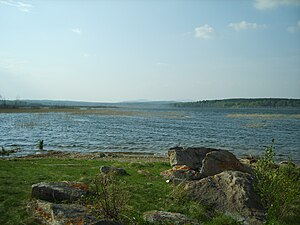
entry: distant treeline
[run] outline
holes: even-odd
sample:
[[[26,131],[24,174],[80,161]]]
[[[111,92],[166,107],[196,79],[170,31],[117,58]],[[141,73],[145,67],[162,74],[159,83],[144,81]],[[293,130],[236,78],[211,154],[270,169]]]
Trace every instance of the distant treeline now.
[[[236,99],[214,100],[207,100],[192,102],[183,102],[173,103],[172,105],[176,107],[199,107],[208,108],[212,107],[219,108],[272,108],[293,107],[291,108],[299,107],[300,109],[300,99],[294,99],[272,98],[258,98],[256,99]]]
[[[0,108],[16,108],[33,107],[39,107],[42,105],[38,104],[29,104],[28,102],[21,100],[7,100],[4,99],[0,100]]]
[[[33,108],[37,109],[38,108],[46,108],[44,107],[51,108],[78,108],[82,107],[93,108],[116,108],[115,106],[105,105],[104,105],[97,103],[81,102],[65,101],[61,101],[41,100],[10,100],[0,99],[0,109],[16,109]]]

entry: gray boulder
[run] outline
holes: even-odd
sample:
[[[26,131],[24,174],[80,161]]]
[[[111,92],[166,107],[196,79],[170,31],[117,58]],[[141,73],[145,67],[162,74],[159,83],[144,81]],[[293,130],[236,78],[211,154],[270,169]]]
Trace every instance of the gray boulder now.
[[[184,225],[199,225],[199,223],[197,221],[193,220],[182,214],[178,213],[161,211],[148,211],[143,214],[144,221],[157,224],[165,224]]]
[[[68,202],[72,203],[73,202],[81,199],[81,198],[86,196],[88,189],[87,185],[77,182],[43,182],[36,184],[32,185],[32,198],[34,198],[51,202]]]
[[[190,148],[176,147],[175,148],[171,148],[168,152],[168,154],[170,161],[171,166],[184,165],[185,165],[193,169],[199,170],[202,166],[202,160],[205,158],[206,154],[212,151],[219,151],[216,149],[207,148],[203,147],[195,148],[188,147]]]
[[[259,196],[255,193],[253,185],[254,178],[250,174],[237,171],[226,171],[216,175],[207,177],[197,181],[189,181],[184,184],[184,189],[189,197],[202,203],[203,204],[208,205],[223,213],[229,214],[244,224],[255,225],[263,224],[264,219],[264,210],[261,204]]]
[[[118,175],[128,175],[128,173],[126,172],[127,171],[121,168],[117,168],[108,166],[101,166],[100,168],[100,172],[104,174],[113,173],[117,174]]]
[[[30,212],[40,224],[55,225],[64,225],[68,224],[79,225],[122,225],[121,223],[115,221],[105,220],[100,220],[95,217],[89,213],[87,208],[77,204],[60,204],[52,203],[44,201],[37,200],[33,201],[28,205]]]
[[[56,225],[75,224],[79,224],[86,225],[95,224],[100,221],[95,217],[89,214],[88,215],[88,210],[84,207],[79,205],[73,204],[58,204],[38,200],[31,202],[29,207],[31,212],[37,220],[42,224]]]

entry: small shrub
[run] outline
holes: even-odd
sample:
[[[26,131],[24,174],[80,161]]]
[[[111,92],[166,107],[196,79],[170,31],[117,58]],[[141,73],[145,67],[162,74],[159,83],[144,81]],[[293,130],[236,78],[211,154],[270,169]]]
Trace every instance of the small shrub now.
[[[88,204],[91,209],[95,213],[99,216],[109,219],[117,220],[121,220],[122,214],[126,209],[126,204],[128,200],[128,193],[124,187],[124,181],[121,181],[117,175],[113,173],[109,173],[107,174],[98,174],[92,182],[92,193],[89,199],[89,203]]]
[[[293,220],[294,221],[299,220],[300,204],[300,173],[299,168],[295,167],[290,163],[284,166],[279,166],[275,164],[274,159],[275,154],[274,151],[274,141],[273,139],[271,146],[266,148],[265,153],[257,162],[255,166],[255,175],[257,179],[256,187],[258,192],[260,195],[263,204],[267,211],[267,220],[271,224],[277,224],[276,220],[281,224],[288,222],[288,224],[294,224]]]

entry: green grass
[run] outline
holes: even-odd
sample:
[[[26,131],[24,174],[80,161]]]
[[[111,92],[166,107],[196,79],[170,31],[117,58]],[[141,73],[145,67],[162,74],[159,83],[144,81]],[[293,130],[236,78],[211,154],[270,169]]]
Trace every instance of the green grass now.
[[[31,186],[32,184],[44,181],[89,181],[98,173],[100,165],[108,165],[125,168],[130,175],[122,178],[126,181],[127,188],[130,192],[129,205],[132,212],[136,212],[131,216],[139,217],[144,211],[156,209],[162,209],[165,200],[169,191],[169,187],[158,173],[169,168],[168,163],[132,163],[112,161],[85,160],[73,159],[32,159],[28,160],[22,159],[16,159],[12,160],[0,160],[0,224],[4,225],[19,224],[29,224],[34,223],[25,210],[26,203],[30,200]],[[141,168],[150,172],[150,176],[144,176],[137,173],[137,170]]]
[[[160,172],[170,168],[169,164],[165,162],[121,162],[114,160],[109,161],[103,160],[72,159],[54,158],[41,158],[37,159],[22,159],[0,160],[0,225],[28,224],[35,224],[34,220],[30,216],[26,211],[26,205],[30,199],[31,189],[31,185],[39,182],[48,181],[76,181],[91,182],[95,176],[99,173],[99,167],[103,165],[107,165],[124,168],[130,175],[121,177],[129,194],[128,202],[126,208],[126,217],[129,224],[146,224],[142,219],[143,212],[151,210],[173,210],[184,213],[193,218],[199,219],[205,222],[202,224],[224,224],[233,225],[237,223],[227,217],[212,214],[207,212],[205,208],[197,203],[189,202],[182,204],[178,202],[170,200],[173,187],[167,184],[163,178],[159,175]],[[137,171],[142,169],[150,173],[148,176],[139,174]]]

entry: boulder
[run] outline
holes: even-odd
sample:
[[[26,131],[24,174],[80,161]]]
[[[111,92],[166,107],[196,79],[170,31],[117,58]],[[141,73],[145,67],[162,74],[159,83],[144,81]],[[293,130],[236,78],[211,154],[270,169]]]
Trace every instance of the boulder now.
[[[190,148],[176,147],[175,148],[171,148],[168,152],[168,154],[170,161],[171,166],[184,165],[185,165],[193,169],[199,170],[202,166],[202,160],[205,158],[206,154],[212,151],[219,151],[216,149],[207,148],[203,147],[195,148],[188,147]]]
[[[248,171],[244,165],[235,157],[235,155],[228,151],[224,150],[219,150],[217,151],[212,151],[206,154],[205,158],[202,161],[202,165],[201,172],[204,178],[205,177],[215,175],[224,171],[230,170],[248,172]]]
[[[161,172],[160,175],[162,175],[165,179],[169,180],[173,180],[177,179],[182,180],[197,180],[201,178],[201,175],[199,171],[192,170],[190,167],[184,165],[182,166],[175,166],[171,169]]]
[[[264,218],[264,211],[259,196],[255,193],[253,185],[254,179],[250,174],[237,171],[225,171],[221,173],[213,176],[207,177],[197,181],[189,181],[184,184],[184,189],[189,197],[204,204],[212,207],[220,212],[230,214],[236,219],[243,222],[243,224],[256,225],[263,224]]]
[[[104,174],[113,173],[117,174],[118,175],[128,175],[128,173],[126,172],[127,171],[121,168],[117,168],[108,166],[101,166],[100,168],[100,172]]]
[[[51,202],[70,202],[70,203],[81,199],[81,198],[86,196],[88,189],[87,185],[77,182],[43,182],[36,184],[32,185],[32,198],[34,198]]]
[[[52,203],[44,201],[37,200],[30,203],[29,208],[31,212],[34,216],[41,224],[58,225],[64,225],[68,224],[79,225],[85,225],[96,224],[100,220],[89,214],[87,209],[85,207],[75,204],[60,204]]]
[[[148,211],[143,214],[143,217],[146,222],[157,224],[165,224],[184,225],[198,225],[197,221],[191,219],[184,215],[180,213],[169,212],[161,211]]]

